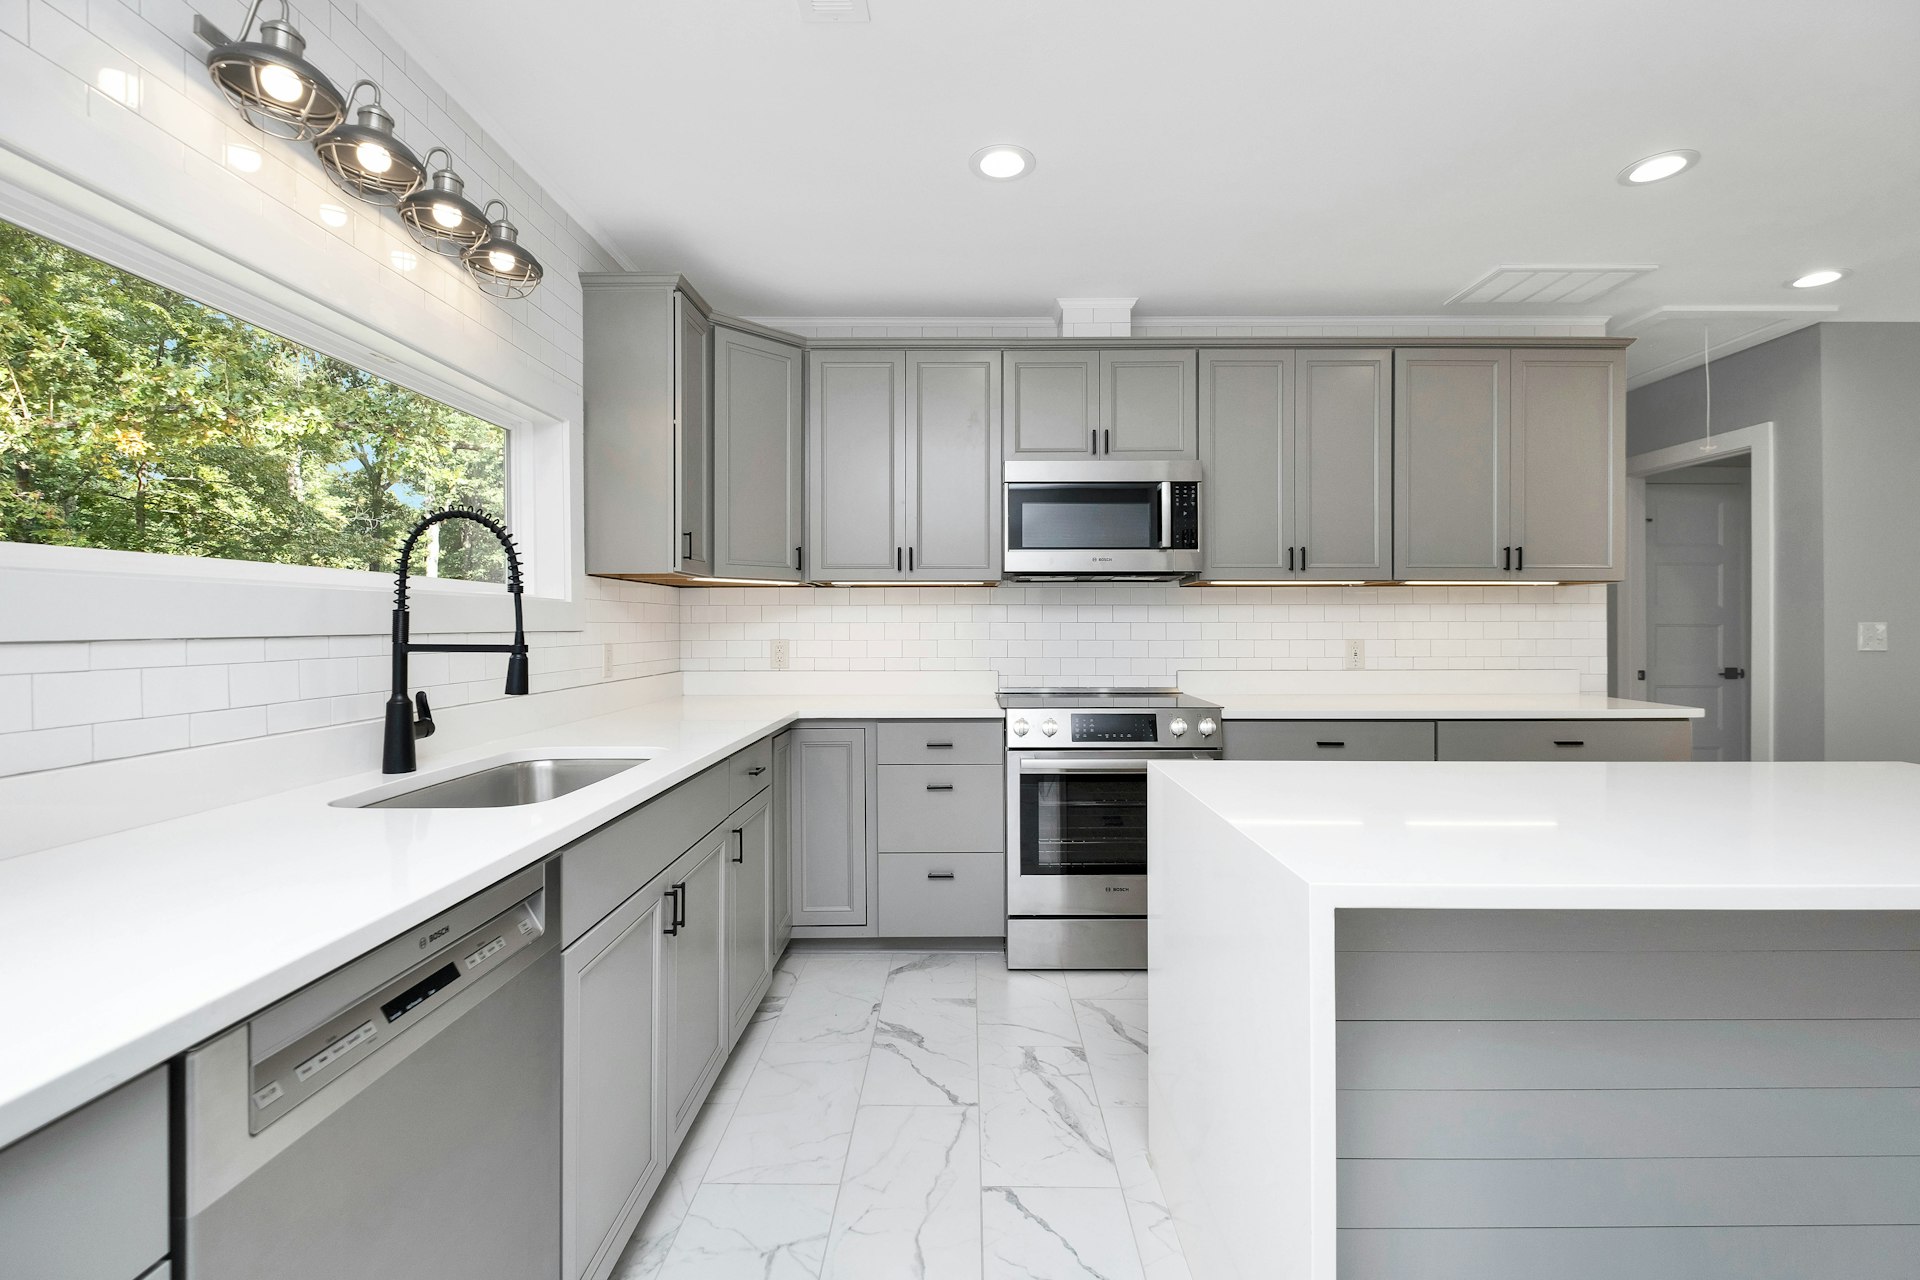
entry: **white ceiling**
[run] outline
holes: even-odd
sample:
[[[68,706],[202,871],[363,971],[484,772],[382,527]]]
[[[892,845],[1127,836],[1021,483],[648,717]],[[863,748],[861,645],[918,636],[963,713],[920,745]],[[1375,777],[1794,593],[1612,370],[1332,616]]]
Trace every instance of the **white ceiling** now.
[[[612,249],[639,269],[683,271],[722,310],[753,315],[1035,315],[1059,296],[1138,295],[1140,315],[1431,315],[1496,266],[1519,264],[1659,265],[1589,303],[1447,307],[1447,313],[1639,316],[1663,307],[1838,305],[1838,318],[1920,320],[1919,5],[1909,0],[1606,0],[1376,0],[1364,4],[1251,0],[872,0],[870,24],[806,24],[794,0],[581,0],[530,12],[522,0],[377,0],[368,7]],[[1630,190],[1614,179],[1627,162],[1677,146],[1703,153],[1698,168],[1666,183]],[[991,184],[969,171],[968,156],[992,141],[1019,142],[1039,158],[1030,178]],[[1790,277],[1832,264],[1855,274],[1822,291],[1788,290]]]

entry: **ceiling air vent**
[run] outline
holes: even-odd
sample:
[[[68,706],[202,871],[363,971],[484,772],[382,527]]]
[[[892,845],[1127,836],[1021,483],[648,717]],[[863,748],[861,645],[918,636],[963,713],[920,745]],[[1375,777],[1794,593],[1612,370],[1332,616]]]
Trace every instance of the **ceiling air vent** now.
[[[1649,265],[1621,266],[1504,266],[1495,269],[1446,301],[1446,305],[1485,304],[1575,304],[1591,301],[1640,276],[1658,269]]]
[[[797,0],[804,19],[809,22],[828,23],[857,23],[870,21],[868,0]]]

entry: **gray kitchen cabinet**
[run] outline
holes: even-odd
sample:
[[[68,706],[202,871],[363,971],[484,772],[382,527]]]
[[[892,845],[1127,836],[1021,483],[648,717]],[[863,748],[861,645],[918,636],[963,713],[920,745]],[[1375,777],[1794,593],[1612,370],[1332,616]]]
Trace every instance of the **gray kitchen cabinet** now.
[[[168,1071],[156,1068],[0,1151],[0,1275],[37,1280],[135,1280],[159,1265],[164,1275],[169,1243],[169,1124]]]
[[[973,721],[881,722],[877,727],[878,763],[883,766],[899,764],[982,764],[1003,765],[1006,751],[1006,731],[1003,719]]]
[[[1545,581],[1616,581],[1624,570],[1624,356],[1619,351],[1567,350],[1403,350],[1396,353],[1395,434],[1395,577],[1402,580]]]
[[[1006,833],[1004,761],[991,764],[882,765],[879,770],[879,846],[883,855],[896,852],[972,852],[1004,849]]]
[[[713,572],[716,576],[798,582],[804,577],[804,451],[803,352],[799,347],[721,326],[715,329],[713,340]]]
[[[776,961],[786,950],[793,927],[793,909],[791,887],[792,850],[791,827],[792,761],[792,734],[788,732],[775,736],[772,746],[770,889],[773,920],[771,955]]]
[[[1376,580],[1391,575],[1391,353],[1383,350],[1220,350],[1200,352],[1199,441],[1205,476],[1205,577],[1218,579]]]
[[[809,483],[810,577],[827,581],[998,580],[1001,556],[1000,415],[1000,352],[833,352],[811,354]]]
[[[712,568],[711,333],[707,307],[678,275],[583,274],[586,569],[596,575],[639,578],[708,575]]]
[[[1438,724],[1437,755],[1442,761],[1686,761],[1691,759],[1691,720],[1587,720],[1443,721]]]
[[[792,729],[790,819],[793,926],[864,926],[868,920],[868,877],[871,847],[869,820],[869,730],[861,726],[818,726]]]
[[[1005,457],[1026,460],[1084,460],[1098,455],[1101,407],[1101,354],[1097,351],[1037,351],[1017,350],[1005,352]]]
[[[890,938],[921,937],[979,938],[1005,936],[1007,871],[1004,855],[998,852],[959,853],[881,853],[878,882],[880,935]]]
[[[1401,350],[1396,352],[1394,430],[1394,577],[1404,580],[1495,580],[1510,574],[1510,355],[1505,350]]]
[[[1198,455],[1196,392],[1197,352],[1189,350],[1104,351],[1100,353],[1100,456],[1133,461],[1195,459]]]
[[[1607,580],[1621,578],[1625,564],[1625,420],[1626,374],[1624,352],[1605,350],[1515,350],[1511,358],[1511,531],[1515,552],[1515,578],[1522,580]]]
[[[723,766],[727,774],[727,812],[737,810],[771,785],[772,739],[768,738],[752,744],[733,754]]]
[[[765,791],[730,816],[726,826],[731,841],[725,866],[727,955],[726,976],[728,1008],[729,1044],[738,1037],[751,1018],[770,982],[773,930],[771,880],[773,853],[771,798]]]
[[[1227,724],[1224,757],[1230,760],[1296,761],[1318,759],[1344,761],[1430,761],[1436,758],[1436,727],[1433,721],[1279,721],[1234,719]]]
[[[905,575],[905,546],[906,354],[900,351],[815,351],[809,353],[808,402],[808,573],[815,581],[885,581]]]
[[[631,897],[562,952],[563,1000],[562,1274],[567,1280],[598,1279],[609,1272],[660,1180],[671,1152],[662,1121],[660,1083],[656,1077],[661,1041],[673,1033],[663,1024],[661,1003],[662,949],[674,902],[664,876]]]
[[[725,862],[734,841],[724,824],[676,861],[664,877],[674,916],[663,928],[663,1014],[668,1031],[665,1040],[665,1125],[671,1147],[676,1148],[696,1117],[713,1078],[732,1046],[725,985]]]
[[[908,551],[908,580],[994,581],[1000,577],[1003,548],[1001,464],[1001,355],[1000,351],[911,352],[907,357],[907,399],[903,527]]]

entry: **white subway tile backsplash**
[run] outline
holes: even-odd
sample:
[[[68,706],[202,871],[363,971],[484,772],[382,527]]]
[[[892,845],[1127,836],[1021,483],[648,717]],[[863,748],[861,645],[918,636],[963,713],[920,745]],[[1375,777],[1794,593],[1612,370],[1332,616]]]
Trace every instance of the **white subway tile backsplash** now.
[[[267,732],[266,707],[255,706],[197,713],[189,717],[190,745],[197,746],[261,736]]]
[[[142,717],[141,692],[142,673],[136,669],[95,672],[68,672],[41,674],[32,677],[33,727],[39,730]]]
[[[189,717],[184,714],[96,724],[93,728],[93,759],[104,760],[184,748],[190,744]]]
[[[0,776],[64,767],[87,762],[92,759],[93,728],[87,725],[0,735]]]
[[[32,677],[25,675],[0,676],[0,734],[26,731],[32,727],[32,702],[31,693]]]
[[[143,673],[142,715],[151,717],[184,714],[223,708],[229,705],[228,667],[222,666],[181,666],[149,669]]]

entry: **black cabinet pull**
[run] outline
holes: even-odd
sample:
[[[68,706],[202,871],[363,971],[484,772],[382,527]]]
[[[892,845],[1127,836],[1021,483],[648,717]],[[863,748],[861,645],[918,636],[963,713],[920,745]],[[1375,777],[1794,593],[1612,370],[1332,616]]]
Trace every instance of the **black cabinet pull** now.
[[[676,893],[675,928],[676,933],[687,925],[686,911],[689,894],[687,882],[681,882],[674,886]]]
[[[684,542],[684,558],[691,559],[693,556],[693,533],[690,531],[686,531],[682,534]]]
[[[675,899],[675,907],[667,912],[668,919],[663,933],[669,936],[677,935],[679,931],[678,906],[678,901],[682,886],[674,885],[664,892]]]
[[[1729,666],[1722,669],[1719,673],[1721,678],[1729,680],[1745,679],[1747,675],[1747,669],[1735,666]]]
[[[755,766],[745,771],[748,777],[757,777],[766,772],[768,766]]]
[[[1308,567],[1308,548],[1304,543],[1299,549],[1299,567],[1304,572]]]
[[[744,829],[733,829],[732,834],[736,840],[736,853],[732,860],[736,864],[744,864]]]
[[[929,871],[926,878],[930,880],[951,880],[955,879],[955,873],[951,871]]]
[[[900,572],[902,568],[903,552],[903,548],[896,546],[896,572]]]
[[[1089,450],[1090,454],[1097,456],[1099,452],[1098,441],[1098,430],[1093,428],[1090,432],[1090,443]]]
[[[1286,567],[1288,571],[1294,571],[1295,549],[1290,545],[1287,549],[1287,562]]]
[[[803,549],[800,545],[794,548],[794,567],[797,572],[803,572],[804,568],[803,555]]]
[[[1584,740],[1554,740],[1554,746],[1562,748],[1578,748],[1586,746]]]
[[[955,743],[949,742],[930,742],[925,743],[927,749],[932,750],[948,750],[953,749]]]
[[[1515,571],[1524,571],[1524,546],[1515,546]]]
[[[914,549],[910,545],[907,549],[907,571],[912,572],[914,568]]]
[[[1501,567],[1503,571],[1510,571],[1512,567],[1512,548],[1508,546],[1502,548],[1503,562]]]
[[[1111,453],[1111,430],[1107,428],[1104,432],[1104,448],[1103,452],[1109,456]]]
[[[1345,748],[1347,744],[1343,741],[1316,741],[1316,746],[1320,748],[1331,749],[1338,749]]]
[[[949,792],[954,790],[954,784],[949,783],[944,784],[928,783],[925,788],[928,791],[945,791]]]

